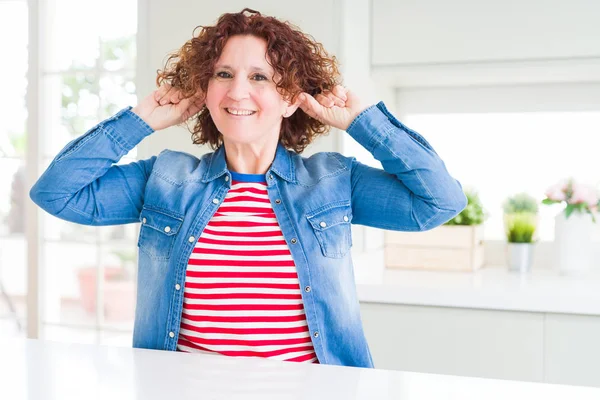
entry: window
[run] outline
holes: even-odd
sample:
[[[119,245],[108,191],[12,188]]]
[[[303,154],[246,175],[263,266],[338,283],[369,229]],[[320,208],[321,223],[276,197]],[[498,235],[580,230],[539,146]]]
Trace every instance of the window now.
[[[547,188],[561,179],[572,177],[585,184],[600,185],[600,159],[597,155],[600,145],[600,84],[563,83],[559,84],[477,86],[461,87],[405,88],[396,90],[395,103],[388,101],[386,105],[406,125],[424,136],[443,159],[449,172],[464,185],[478,191],[489,216],[485,224],[485,238],[489,240],[504,240],[502,216],[502,204],[506,197],[524,190],[541,201]],[[552,242],[554,236],[554,217],[563,207],[540,205],[539,239]],[[354,156],[362,162],[379,167],[379,163],[355,141],[344,135],[344,154]],[[600,240],[600,225],[596,236]]]
[[[420,114],[404,116],[404,121],[410,128],[423,133],[435,149],[442,155],[448,169],[463,185],[478,190],[483,203],[489,214],[485,227],[485,238],[490,239],[503,239],[502,203],[507,196],[524,190],[542,201],[546,188],[563,178],[573,177],[581,182],[595,185],[600,183],[600,160],[597,156],[600,140],[597,133],[600,129],[600,112],[527,112],[523,113],[439,114]],[[554,216],[562,208],[540,206],[540,240],[553,240]]]
[[[27,2],[23,1],[0,1],[0,39],[0,53],[9,57],[10,62],[0,63],[0,76],[3,76],[3,91],[6,95],[0,96],[0,108],[2,112],[0,123],[0,334],[12,336],[25,335],[27,286],[26,279],[26,241],[24,231],[24,210],[27,193],[25,185],[25,160],[27,112],[25,102],[27,83],[28,56],[27,52],[28,38],[28,15]]]
[[[84,2],[71,0],[52,0],[42,5],[40,28],[42,34],[40,67],[41,71],[40,89],[42,98],[39,139],[43,141],[42,172],[65,145],[120,109],[137,103],[135,83],[137,0]],[[66,222],[43,213],[41,234],[43,258],[40,268],[43,277],[42,288],[42,337],[54,340],[130,345],[136,289],[136,225],[101,227],[89,227]],[[122,162],[129,162],[135,159],[137,151],[133,150]]]

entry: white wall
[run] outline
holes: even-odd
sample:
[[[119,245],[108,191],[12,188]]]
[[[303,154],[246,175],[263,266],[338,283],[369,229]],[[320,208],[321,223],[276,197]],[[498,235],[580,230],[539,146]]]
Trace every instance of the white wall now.
[[[373,0],[372,70],[378,82],[400,87],[427,87],[570,82],[600,82],[600,26],[597,22],[600,15],[600,2],[593,0],[576,0],[570,1],[548,0],[458,0],[450,2],[439,0],[401,1],[387,0]]]
[[[598,21],[600,14],[600,2],[593,0],[503,0],[456,0],[452,1],[434,0],[404,1],[392,0],[374,0],[373,5],[373,19],[378,22],[373,25],[373,65],[411,64],[433,64],[463,62],[481,62],[515,60],[539,60],[600,57],[600,25]]]
[[[396,104],[399,110],[404,114],[435,113],[479,113],[502,112],[543,112],[576,111],[594,111],[600,109],[600,82],[576,83],[544,83],[521,85],[512,84],[477,86],[458,86],[411,88],[398,88],[396,94]]]

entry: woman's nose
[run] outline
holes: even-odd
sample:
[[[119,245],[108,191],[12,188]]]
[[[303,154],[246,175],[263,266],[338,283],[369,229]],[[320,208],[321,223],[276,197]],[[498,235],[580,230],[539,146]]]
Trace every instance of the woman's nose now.
[[[237,78],[237,77],[232,80],[229,88],[228,95],[232,100],[239,101],[248,98],[250,90],[250,85],[247,79]]]

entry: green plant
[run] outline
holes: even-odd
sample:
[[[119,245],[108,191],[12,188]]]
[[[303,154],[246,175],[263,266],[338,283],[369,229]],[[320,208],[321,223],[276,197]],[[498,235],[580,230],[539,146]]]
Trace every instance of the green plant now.
[[[483,223],[486,217],[485,211],[478,193],[474,190],[465,190],[464,192],[467,198],[468,203],[464,210],[459,214],[447,222],[446,225],[478,225]]]
[[[538,205],[538,201],[532,196],[527,193],[523,192],[514,195],[514,196],[507,198],[503,204],[503,209],[505,214],[509,214],[521,212],[528,212],[533,214],[537,214],[539,209]]]
[[[505,214],[506,235],[508,243],[530,243],[534,242],[534,235],[537,228],[537,214],[530,212],[516,212],[516,213]]]

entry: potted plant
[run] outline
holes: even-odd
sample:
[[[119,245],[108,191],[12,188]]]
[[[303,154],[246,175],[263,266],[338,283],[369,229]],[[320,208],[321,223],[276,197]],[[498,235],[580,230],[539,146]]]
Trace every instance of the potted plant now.
[[[114,261],[104,266],[103,297],[103,309],[105,318],[119,321],[133,318],[135,298],[135,266],[136,256],[133,251],[128,252],[124,251],[114,251],[109,254],[113,255],[112,259],[119,261]],[[82,268],[78,270],[78,278],[82,304],[84,308],[88,313],[92,314],[96,313],[97,266],[91,266]]]
[[[505,215],[509,214],[518,213],[522,212],[537,215],[539,210],[538,201],[532,196],[527,193],[523,192],[522,193],[518,193],[506,199],[503,205],[503,210]]]
[[[472,189],[469,189],[464,192],[468,202],[465,208],[456,216],[447,222],[445,225],[452,226],[477,226],[482,225],[486,217],[486,214],[479,196],[478,192]]]
[[[560,204],[564,204],[564,209],[559,215],[563,216],[565,220],[571,217],[583,216],[595,223],[595,215],[600,204],[597,190],[594,187],[576,182],[573,178],[560,181],[546,190],[546,198],[541,202],[547,205]]]
[[[592,186],[579,183],[570,178],[558,182],[547,189],[546,196],[542,203],[548,205],[563,205],[562,210],[555,216],[555,238],[556,260],[558,264],[558,268],[561,273],[569,274],[585,272],[591,268],[593,251],[592,234],[593,226],[596,221],[595,215],[600,204],[597,190]]]
[[[483,223],[487,216],[478,193],[472,189],[466,189],[465,193],[468,203],[464,210],[444,225],[425,232],[401,232],[385,231],[385,252],[386,266],[394,268],[423,269],[464,271],[473,271],[482,267],[484,262],[483,243]]]
[[[504,212],[504,216],[505,232],[507,240],[507,260],[510,271],[527,272],[531,270],[533,260],[534,244],[537,241],[535,236],[538,224],[538,203],[535,198],[526,193],[519,193],[506,199],[503,206]]]

